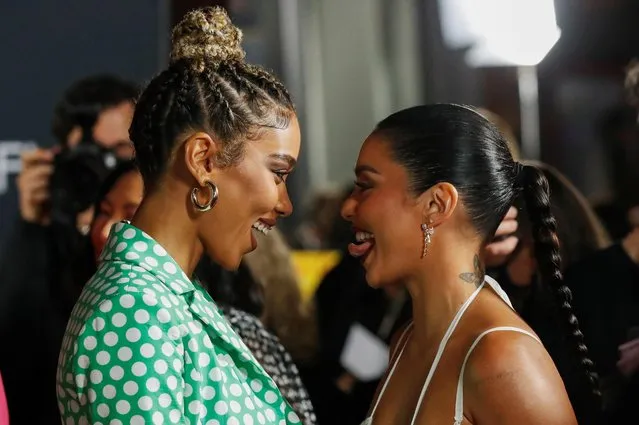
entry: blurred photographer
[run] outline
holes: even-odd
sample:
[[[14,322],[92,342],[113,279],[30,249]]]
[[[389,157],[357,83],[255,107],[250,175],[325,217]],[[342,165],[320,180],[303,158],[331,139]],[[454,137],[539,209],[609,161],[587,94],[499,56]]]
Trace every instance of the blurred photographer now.
[[[55,400],[55,372],[57,356],[69,313],[74,301],[68,273],[69,263],[93,219],[93,205],[102,181],[119,160],[131,158],[134,152],[127,134],[139,89],[133,84],[108,74],[81,79],[68,88],[54,110],[52,131],[58,144],[51,149],[39,149],[23,154],[22,169],[17,181],[19,196],[20,214],[0,260],[0,338],[2,345],[0,352],[0,365],[13,424],[50,424],[59,422],[59,415]]]

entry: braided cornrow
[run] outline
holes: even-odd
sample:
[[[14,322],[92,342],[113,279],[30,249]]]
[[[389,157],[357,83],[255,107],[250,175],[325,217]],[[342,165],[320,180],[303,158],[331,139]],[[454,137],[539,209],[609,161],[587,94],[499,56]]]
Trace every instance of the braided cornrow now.
[[[551,211],[551,207],[548,181],[542,171],[531,165],[525,165],[522,170],[524,195],[532,228],[535,246],[535,258],[537,258],[538,266],[543,281],[550,285],[556,297],[560,313],[564,316],[566,325],[574,344],[575,349],[592,389],[593,394],[600,396],[599,384],[594,364],[588,356],[588,351],[577,319],[573,312],[571,291],[563,282],[562,269],[559,242],[557,235],[557,223]]]
[[[247,64],[244,60],[244,53],[240,47],[241,31],[233,26],[223,9],[215,7],[191,11],[174,30],[170,66],[151,81],[138,102],[129,134],[136,148],[136,155],[147,189],[152,190],[154,183],[163,172],[175,147],[178,137],[189,131],[202,131],[210,133],[224,146],[218,158],[220,166],[230,165],[241,157],[245,141],[252,139],[262,128],[279,129],[286,128],[295,112],[290,96],[282,84],[271,74],[258,66]]]

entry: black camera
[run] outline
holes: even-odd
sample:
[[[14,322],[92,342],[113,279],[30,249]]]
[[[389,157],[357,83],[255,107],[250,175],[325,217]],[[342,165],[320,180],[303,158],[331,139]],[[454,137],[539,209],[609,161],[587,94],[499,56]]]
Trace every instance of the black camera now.
[[[118,157],[111,151],[101,146],[91,139],[84,139],[77,146],[65,149],[55,157],[53,174],[50,183],[51,209],[51,219],[53,224],[76,228],[76,222],[78,214],[86,210],[96,202],[100,186],[108,174],[118,164]]]

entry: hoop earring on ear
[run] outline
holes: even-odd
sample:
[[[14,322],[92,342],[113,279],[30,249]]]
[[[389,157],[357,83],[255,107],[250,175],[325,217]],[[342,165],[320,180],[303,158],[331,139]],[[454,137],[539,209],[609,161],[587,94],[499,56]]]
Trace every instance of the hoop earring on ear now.
[[[429,247],[432,241],[432,236],[434,233],[434,228],[431,223],[427,223],[429,224],[422,224],[421,227],[423,235],[423,249],[422,253],[421,258],[423,258],[427,255]]]
[[[198,194],[201,188],[199,187],[194,187],[191,192],[191,201],[196,209],[200,212],[205,212],[210,210],[218,202],[219,192],[217,186],[213,183],[208,181],[204,183],[209,189],[211,193],[211,196],[209,200],[203,204],[199,202],[198,198]]]

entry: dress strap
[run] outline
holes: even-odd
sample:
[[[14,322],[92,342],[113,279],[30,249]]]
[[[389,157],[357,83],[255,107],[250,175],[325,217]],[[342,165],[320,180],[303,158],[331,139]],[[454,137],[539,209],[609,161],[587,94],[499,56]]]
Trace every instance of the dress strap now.
[[[419,412],[429,385],[433,377],[448,342],[457,326],[461,320],[464,314],[481,291],[487,281],[483,281],[461,307],[456,314],[449,326],[440,343],[434,360],[432,364],[421,392],[411,421],[411,425],[415,424]]]
[[[506,326],[502,326],[489,329],[481,333],[474,341],[468,351],[462,364],[458,382],[455,409],[454,425],[461,425],[464,417],[463,412],[463,383],[465,368],[471,354],[483,337],[493,332],[508,331],[516,332],[527,335],[534,339],[543,345],[543,344],[537,336],[530,332],[516,327]]]

